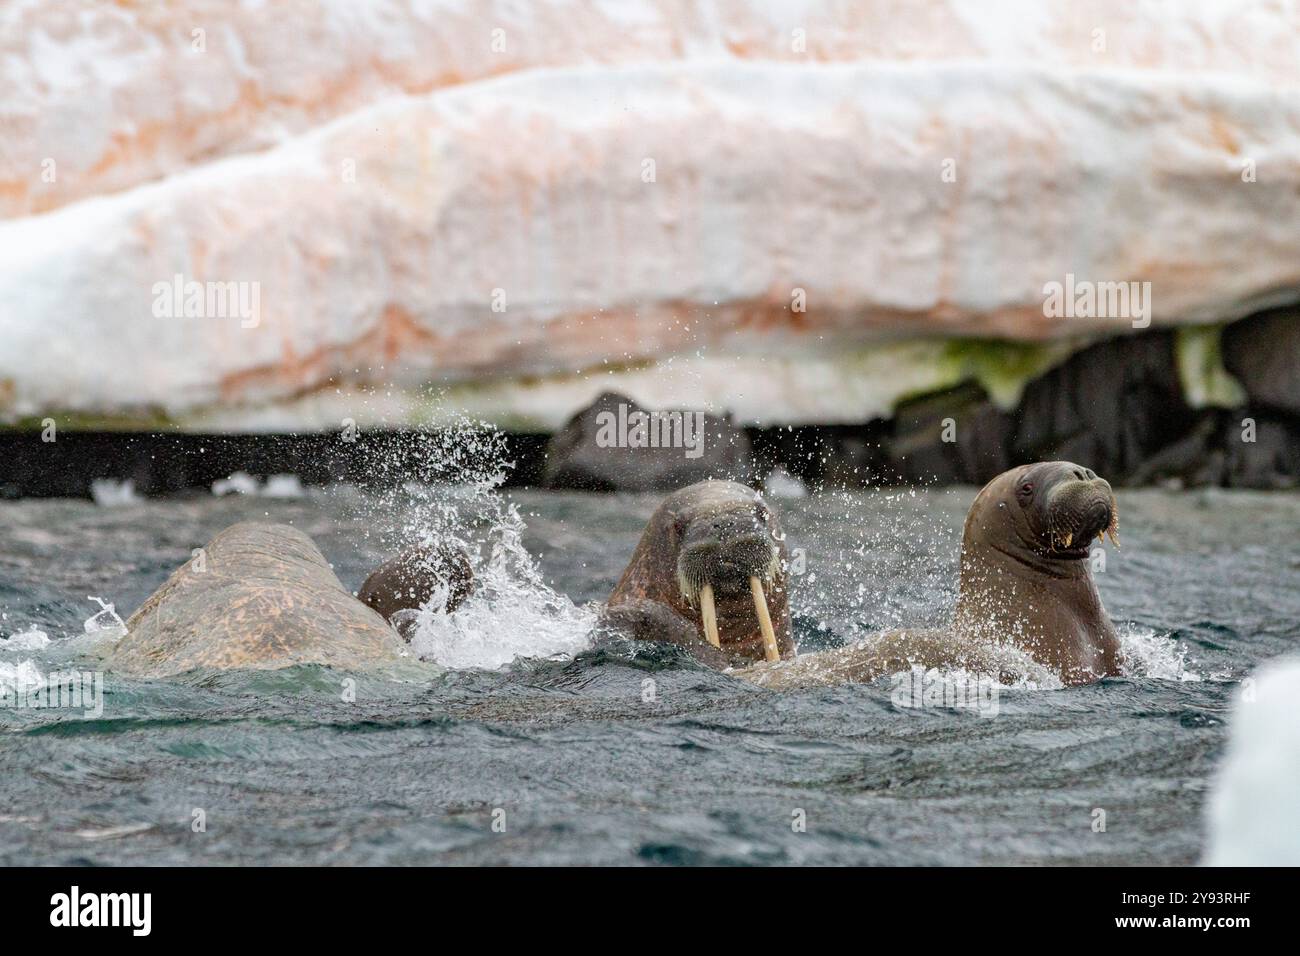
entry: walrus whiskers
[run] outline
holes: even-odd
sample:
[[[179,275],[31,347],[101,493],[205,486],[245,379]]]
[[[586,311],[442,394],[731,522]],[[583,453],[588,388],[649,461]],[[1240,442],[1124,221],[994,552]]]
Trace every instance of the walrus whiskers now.
[[[677,578],[680,594],[689,608],[696,608],[701,590],[708,582],[706,569],[694,565],[686,567],[679,563],[677,571]]]
[[[713,588],[711,584],[706,582],[700,588],[698,592],[700,603],[701,615],[706,638],[713,647],[721,649]]]
[[[749,580],[755,608],[763,638],[764,651],[767,662],[780,660],[779,648],[767,605],[766,599],[760,579],[757,575],[752,575]]]

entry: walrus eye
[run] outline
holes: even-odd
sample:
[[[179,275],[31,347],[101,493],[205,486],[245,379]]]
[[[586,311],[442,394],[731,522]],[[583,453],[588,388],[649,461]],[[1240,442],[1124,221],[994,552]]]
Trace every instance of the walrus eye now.
[[[1034,487],[1031,482],[1024,482],[1019,489],[1020,496],[1027,498],[1033,493]]]

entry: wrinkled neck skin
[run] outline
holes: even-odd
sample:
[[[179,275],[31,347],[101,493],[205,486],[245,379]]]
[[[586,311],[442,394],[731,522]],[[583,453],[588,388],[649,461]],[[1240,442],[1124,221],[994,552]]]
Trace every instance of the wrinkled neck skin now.
[[[1014,490],[1023,472],[1015,471],[996,479],[981,492],[968,516],[963,536],[959,595],[954,625],[961,638],[1018,647],[1058,674],[1066,685],[1086,684],[1119,673],[1119,642],[1094,583],[1087,558],[1059,556],[1043,546],[1015,500]]]

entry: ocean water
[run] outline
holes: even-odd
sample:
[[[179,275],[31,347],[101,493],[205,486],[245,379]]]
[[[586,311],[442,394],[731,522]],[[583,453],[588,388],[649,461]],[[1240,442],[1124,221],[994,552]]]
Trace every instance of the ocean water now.
[[[301,667],[277,672],[197,673],[169,682],[104,677],[103,713],[0,706],[0,862],[120,864],[932,864],[1197,863],[1206,845],[1205,801],[1226,741],[1228,713],[1238,680],[1300,640],[1300,495],[1213,491],[1120,491],[1122,551],[1105,546],[1106,568],[1096,575],[1108,609],[1124,634],[1127,675],[1084,688],[998,687],[995,713],[957,706],[896,706],[891,682],[783,692],[760,689],[658,645],[590,645],[591,603],[609,594],[659,496],[592,495],[419,485],[379,494],[342,486],[304,490],[284,480],[267,492],[139,501],[125,489],[103,489],[99,502],[42,499],[0,503],[0,653],[0,683],[19,687],[93,656],[115,631],[86,632],[101,598],[125,617],[195,549],[232,521],[255,518],[291,523],[312,535],[348,587],[417,534],[456,536],[473,551],[482,587],[461,614],[424,616],[415,645],[432,660],[399,681]],[[887,626],[943,624],[953,600],[961,524],[975,488],[823,494],[776,500],[803,571],[793,577],[794,624],[801,652],[832,647]]]

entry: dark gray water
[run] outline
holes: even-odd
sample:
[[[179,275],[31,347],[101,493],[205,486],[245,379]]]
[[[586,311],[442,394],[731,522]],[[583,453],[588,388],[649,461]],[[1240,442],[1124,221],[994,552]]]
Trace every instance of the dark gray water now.
[[[343,676],[312,667],[272,673],[199,674],[177,682],[134,682],[107,675],[103,716],[85,719],[79,711],[0,708],[0,861],[9,864],[78,863],[824,863],[828,864],[1195,863],[1205,840],[1202,808],[1224,740],[1232,684],[1260,662],[1294,648],[1300,635],[1300,495],[1145,491],[1120,493],[1123,545],[1097,577],[1108,608],[1127,636],[1131,676],[1073,690],[1007,688],[992,719],[967,709],[894,707],[889,683],[776,693],[694,665],[670,649],[619,646],[583,651],[583,603],[608,594],[658,498],[525,492],[511,496],[528,527],[522,539],[557,598],[525,579],[470,614],[467,660],[530,648],[556,658],[519,662],[504,670],[455,669],[403,683],[361,677],[353,704],[340,699]],[[294,500],[204,497],[103,507],[67,500],[0,503],[0,635],[40,628],[53,639],[47,648],[0,651],[0,680],[51,669],[72,658],[97,594],[127,613],[220,528],[248,516],[290,522],[312,534],[350,588],[401,539],[402,503],[335,488]],[[808,570],[795,579],[795,630],[803,650],[835,645],[882,626],[943,622],[953,597],[961,522],[975,489],[819,496],[781,502],[791,546],[804,549]],[[1106,832],[1092,830],[1097,808],[1105,810]]]

